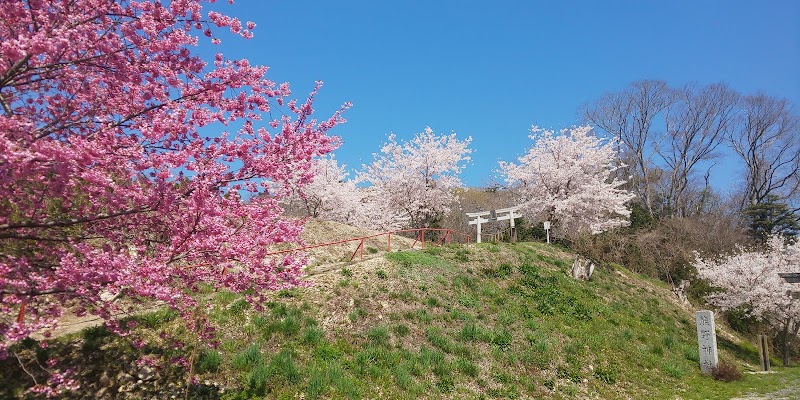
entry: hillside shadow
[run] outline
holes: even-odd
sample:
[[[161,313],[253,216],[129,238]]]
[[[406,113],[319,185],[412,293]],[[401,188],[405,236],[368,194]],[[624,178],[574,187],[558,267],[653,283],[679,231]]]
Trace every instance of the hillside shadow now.
[[[728,351],[738,358],[746,361],[751,364],[759,365],[760,362],[758,350],[754,346],[749,346],[745,343],[737,344],[727,339],[717,336],[717,341],[719,348],[724,349]]]

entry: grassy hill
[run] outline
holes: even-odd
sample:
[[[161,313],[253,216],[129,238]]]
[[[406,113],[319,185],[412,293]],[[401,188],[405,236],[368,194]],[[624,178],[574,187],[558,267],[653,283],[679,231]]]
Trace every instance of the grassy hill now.
[[[54,355],[78,366],[75,372],[83,388],[67,397],[130,398],[184,398],[187,372],[180,363],[191,364],[195,376],[189,398],[249,399],[254,398],[504,398],[685,399],[728,398],[740,394],[772,391],[800,383],[800,372],[791,368],[772,375],[746,374],[742,381],[727,384],[700,374],[693,312],[678,305],[666,285],[637,276],[621,267],[601,267],[589,282],[578,282],[567,276],[573,255],[557,247],[534,243],[449,245],[373,256],[363,261],[343,264],[310,277],[313,286],[278,292],[264,310],[253,310],[240,296],[208,290],[198,294],[217,330],[219,345],[215,350],[198,344],[198,340],[173,313],[165,310],[134,317],[138,324],[132,340],[118,338],[98,327],[60,338],[45,350],[21,349],[18,353],[43,361]],[[736,363],[742,370],[753,369],[758,355],[753,347],[725,331],[717,333],[723,359]],[[3,361],[0,397],[20,397],[36,375],[33,366],[24,372],[15,359]],[[130,345],[141,341],[141,349]]]

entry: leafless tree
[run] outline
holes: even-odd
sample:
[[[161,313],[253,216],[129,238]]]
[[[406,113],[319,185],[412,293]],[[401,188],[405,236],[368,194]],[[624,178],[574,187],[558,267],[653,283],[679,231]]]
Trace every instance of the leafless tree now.
[[[666,186],[662,188],[664,197],[664,206],[668,214],[672,216],[684,217],[691,214],[689,192],[691,180],[705,161],[711,160],[718,155],[715,151],[734,126],[738,94],[720,83],[704,86],[688,85],[677,91],[676,100],[667,110],[665,116],[667,135],[664,145],[659,148],[659,154],[663,159],[669,174]]]
[[[623,92],[608,92],[599,99],[584,107],[581,112],[584,119],[617,139],[620,144],[620,157],[627,165],[627,171],[631,174],[630,182],[631,188],[649,213],[653,216],[654,191],[655,179],[652,159],[664,138],[664,132],[655,132],[654,127],[657,120],[667,108],[673,104],[675,98],[674,91],[670,89],[664,81],[656,80],[643,80],[633,82]]]
[[[800,124],[798,116],[786,99],[780,99],[763,94],[744,97],[740,103],[741,110],[736,128],[730,135],[732,147],[746,165],[746,177],[741,209],[763,202],[771,196],[791,204],[800,191]]]

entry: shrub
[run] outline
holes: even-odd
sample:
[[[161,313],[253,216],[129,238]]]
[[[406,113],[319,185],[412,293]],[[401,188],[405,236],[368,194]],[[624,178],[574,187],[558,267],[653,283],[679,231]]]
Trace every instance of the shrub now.
[[[720,361],[717,367],[711,369],[711,376],[716,380],[727,382],[737,381],[742,379],[743,375],[735,364],[731,362],[723,360],[724,361]]]

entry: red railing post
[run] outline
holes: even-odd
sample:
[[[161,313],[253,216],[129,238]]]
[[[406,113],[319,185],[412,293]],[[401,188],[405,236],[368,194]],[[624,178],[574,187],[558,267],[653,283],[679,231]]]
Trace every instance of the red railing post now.
[[[439,241],[438,245],[441,246],[445,243],[448,237],[449,231],[450,230],[446,231],[445,232],[445,233]]]
[[[24,302],[20,303],[20,309],[18,314],[17,323],[21,325],[23,323],[24,317],[24,313],[26,305],[26,304],[27,303]]]
[[[422,228],[421,233],[421,244],[423,251],[425,247],[425,238],[426,228]]]
[[[420,235],[419,234],[415,236],[415,240],[411,247],[409,248],[412,249],[413,249],[416,244],[420,239]],[[419,230],[418,228],[417,230]]]
[[[387,248],[387,252],[391,252],[391,232],[388,232]]]
[[[353,261],[354,258],[357,253],[358,255],[359,250],[361,250],[361,257],[363,260],[363,245],[364,239],[361,239],[358,246],[355,250],[351,256],[349,261]]]

